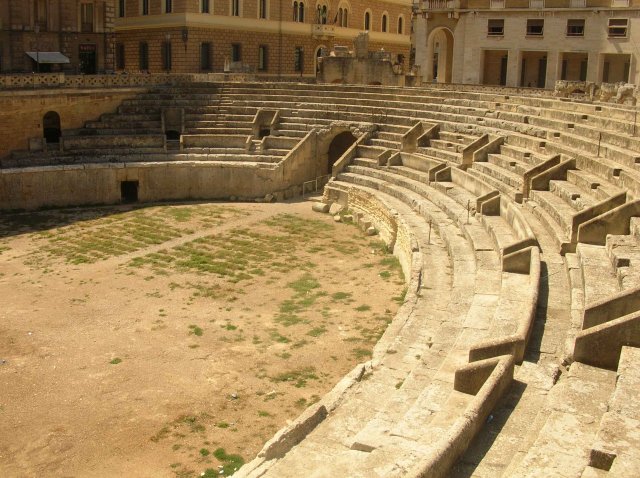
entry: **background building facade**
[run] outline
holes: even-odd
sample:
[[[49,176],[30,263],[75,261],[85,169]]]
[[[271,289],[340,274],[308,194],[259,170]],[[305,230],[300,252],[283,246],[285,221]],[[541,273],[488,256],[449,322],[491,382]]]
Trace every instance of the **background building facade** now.
[[[635,0],[422,0],[416,4],[415,33],[416,63],[420,65],[424,82],[445,82],[547,88],[553,88],[556,80],[584,80],[599,83],[613,83],[622,81],[635,83],[639,81],[637,44],[640,39],[640,3]]]
[[[362,31],[370,31],[370,49],[384,49],[400,60],[409,62],[412,0],[125,0],[116,0],[116,70],[132,72],[213,72],[246,70],[267,76],[315,75],[317,59],[323,49],[329,50],[336,45],[351,46],[354,38]]]
[[[0,5],[0,71],[7,72],[64,71],[89,74],[113,70],[114,50],[113,38],[114,0],[1,0]]]

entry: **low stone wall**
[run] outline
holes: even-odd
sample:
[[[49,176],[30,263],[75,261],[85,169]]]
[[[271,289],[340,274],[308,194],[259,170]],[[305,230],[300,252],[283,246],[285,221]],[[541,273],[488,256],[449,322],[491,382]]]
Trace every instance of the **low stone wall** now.
[[[293,194],[292,186],[301,183],[284,176],[279,165],[247,163],[232,164],[217,162],[178,162],[172,163],[107,163],[31,168],[0,169],[0,209],[34,209],[44,207],[61,207],[94,204],[112,204],[121,202],[121,181],[139,181],[138,198],[141,202],[172,200],[205,199],[210,200],[237,198],[242,199],[259,199],[271,194],[276,196],[287,197]]]

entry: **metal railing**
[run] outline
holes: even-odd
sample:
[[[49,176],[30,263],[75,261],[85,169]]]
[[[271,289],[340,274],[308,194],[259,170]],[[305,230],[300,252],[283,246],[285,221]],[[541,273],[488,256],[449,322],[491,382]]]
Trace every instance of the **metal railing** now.
[[[302,197],[304,198],[307,192],[307,191],[312,192],[317,192],[319,188],[325,187],[323,186],[327,184],[330,174],[319,176],[312,180],[307,181],[302,184]],[[308,189],[308,186],[310,186],[314,189]]]

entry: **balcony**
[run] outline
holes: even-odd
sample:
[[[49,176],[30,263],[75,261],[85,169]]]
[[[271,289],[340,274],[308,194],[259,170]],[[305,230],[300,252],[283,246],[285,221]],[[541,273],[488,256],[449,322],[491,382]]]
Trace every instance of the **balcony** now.
[[[570,8],[586,8],[586,0],[570,0]]]
[[[611,0],[611,7],[616,8],[624,8],[629,7],[629,0]]]
[[[427,11],[440,10],[451,10],[459,8],[459,0],[424,0],[421,5],[422,9]]]
[[[335,35],[335,26],[326,24],[312,24],[312,35],[314,39],[325,40],[332,39]]]
[[[504,9],[505,7],[505,0],[490,0],[490,9]]]

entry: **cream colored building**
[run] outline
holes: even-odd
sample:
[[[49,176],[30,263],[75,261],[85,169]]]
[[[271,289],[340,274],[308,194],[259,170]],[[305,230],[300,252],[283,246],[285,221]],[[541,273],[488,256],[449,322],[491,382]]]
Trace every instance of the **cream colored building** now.
[[[121,71],[178,72],[213,72],[245,70],[268,76],[315,76],[318,55],[338,45],[352,46],[353,39],[362,31],[370,31],[370,45],[372,49],[383,49],[409,62],[412,0],[116,0],[116,69]]]
[[[439,82],[553,88],[556,80],[582,80],[611,83],[623,81],[637,84],[640,80],[638,61],[640,34],[640,2],[636,0],[423,0],[416,3],[415,32],[416,64],[420,65],[424,82]]]

